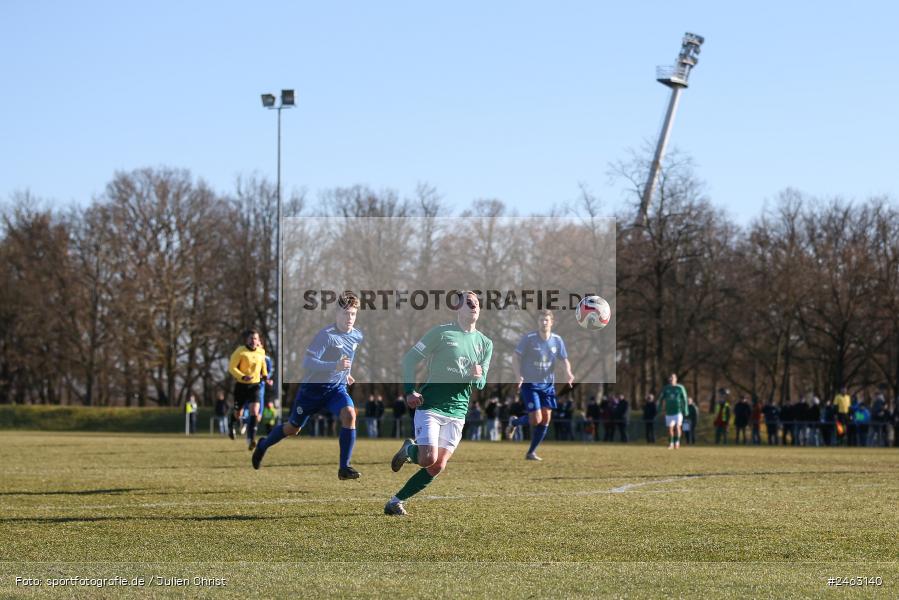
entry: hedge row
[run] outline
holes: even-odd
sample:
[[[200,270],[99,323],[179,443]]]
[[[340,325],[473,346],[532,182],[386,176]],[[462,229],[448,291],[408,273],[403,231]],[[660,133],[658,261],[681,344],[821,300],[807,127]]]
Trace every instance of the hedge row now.
[[[0,405],[0,429],[19,429],[53,431],[145,432],[150,433],[183,433],[185,424],[184,407],[170,408],[83,407],[73,406]],[[208,431],[209,421],[213,410],[200,408],[198,418],[198,432]]]

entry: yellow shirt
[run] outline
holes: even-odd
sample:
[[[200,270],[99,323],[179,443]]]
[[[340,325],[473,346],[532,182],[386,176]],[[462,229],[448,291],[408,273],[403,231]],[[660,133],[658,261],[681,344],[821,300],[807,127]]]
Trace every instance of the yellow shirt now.
[[[245,346],[239,346],[231,356],[229,364],[229,372],[237,382],[247,384],[259,384],[262,376],[268,376],[265,361],[265,350],[259,346],[255,350],[251,350]],[[243,379],[244,375],[252,377],[249,381]]]
[[[841,414],[846,414],[850,411],[851,399],[850,395],[846,394],[838,394],[835,396],[834,403],[837,408],[837,412]]]

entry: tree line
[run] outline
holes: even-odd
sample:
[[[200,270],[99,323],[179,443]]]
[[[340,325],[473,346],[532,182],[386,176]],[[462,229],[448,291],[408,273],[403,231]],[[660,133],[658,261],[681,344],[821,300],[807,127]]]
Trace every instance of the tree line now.
[[[232,193],[219,194],[184,170],[160,168],[120,172],[88,206],[64,210],[46,208],[26,193],[15,195],[5,207],[0,235],[0,266],[5,284],[0,289],[0,403],[165,406],[182,404],[191,391],[206,405],[228,381],[227,360],[246,326],[258,328],[269,351],[274,349],[276,309],[275,228],[277,194],[274,185],[263,179],[238,180]],[[576,398],[609,391],[630,396],[633,406],[659,387],[666,373],[675,372],[699,400],[707,400],[723,384],[758,398],[786,402],[808,392],[829,398],[841,384],[865,391],[884,384],[892,398],[899,392],[899,209],[889,197],[876,197],[854,202],[838,198],[822,200],[788,189],[748,226],[739,226],[709,200],[688,159],[675,153],[668,157],[646,225],[633,224],[648,161],[638,156],[612,166],[612,174],[633,185],[633,205],[617,213],[617,384],[576,390]],[[513,204],[493,199],[476,201],[455,215],[435,189],[421,184],[410,196],[361,186],[330,189],[313,204],[301,193],[284,200],[284,216],[387,217],[391,216],[500,218],[517,213]],[[592,219],[603,213],[601,201],[584,188],[578,200],[552,207],[550,212]],[[502,269],[501,261],[482,255],[485,269]],[[422,269],[431,258],[426,239],[422,243]],[[488,390],[491,394],[512,395],[512,388]]]

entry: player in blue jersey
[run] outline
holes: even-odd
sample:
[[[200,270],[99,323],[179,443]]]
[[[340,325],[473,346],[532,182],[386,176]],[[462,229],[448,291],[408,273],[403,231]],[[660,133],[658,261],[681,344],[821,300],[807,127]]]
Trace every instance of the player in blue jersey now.
[[[513,357],[516,371],[519,375],[518,384],[520,398],[528,413],[527,417],[516,417],[509,420],[510,429],[529,422],[532,432],[531,443],[525,459],[538,461],[542,460],[536,453],[536,449],[546,436],[552,411],[557,408],[554,371],[557,363],[564,366],[568,385],[573,386],[574,378],[564,342],[561,337],[551,332],[554,321],[553,313],[549,310],[541,310],[537,318],[538,329],[523,336],[515,350]]]
[[[339,436],[340,458],[338,478],[343,480],[360,478],[360,473],[349,465],[356,438],[356,413],[353,401],[347,391],[347,386],[353,384],[354,380],[350,372],[356,351],[363,338],[362,332],[354,327],[359,300],[352,292],[344,292],[337,300],[335,323],[318,332],[306,352],[303,365],[306,374],[294,400],[288,420],[274,427],[269,435],[260,441],[252,455],[252,464],[255,469],[259,469],[264,455],[270,447],[290,435],[297,435],[312,415],[325,407],[340,419],[341,427]]]

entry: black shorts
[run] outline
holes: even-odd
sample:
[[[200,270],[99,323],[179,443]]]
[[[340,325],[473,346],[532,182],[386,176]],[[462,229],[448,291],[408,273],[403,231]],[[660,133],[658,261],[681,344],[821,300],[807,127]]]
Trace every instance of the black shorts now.
[[[258,393],[259,389],[259,384],[247,384],[239,382],[235,382],[234,389],[234,412],[240,412],[246,404],[259,401]]]

